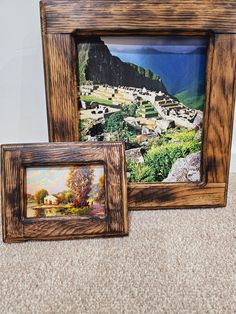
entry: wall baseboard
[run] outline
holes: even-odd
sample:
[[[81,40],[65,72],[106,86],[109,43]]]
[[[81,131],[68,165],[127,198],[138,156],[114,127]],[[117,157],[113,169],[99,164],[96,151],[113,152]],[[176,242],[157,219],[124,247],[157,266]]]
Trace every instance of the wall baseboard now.
[[[231,161],[230,168],[230,172],[232,172],[236,173],[236,152],[233,152],[231,155]]]

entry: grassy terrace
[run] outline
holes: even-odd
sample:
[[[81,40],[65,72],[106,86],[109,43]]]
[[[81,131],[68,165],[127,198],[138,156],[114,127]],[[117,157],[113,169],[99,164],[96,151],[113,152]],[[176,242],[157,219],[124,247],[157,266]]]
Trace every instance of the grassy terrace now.
[[[92,96],[82,96],[81,95],[80,100],[87,102],[94,102],[98,103],[102,105],[108,106],[119,109],[122,107],[118,105],[114,105],[112,102],[112,101],[104,99],[97,98]]]
[[[147,118],[158,117],[158,114],[156,110],[152,105],[153,104],[147,103],[143,103],[141,106],[140,110],[139,108],[139,113],[143,116]]]

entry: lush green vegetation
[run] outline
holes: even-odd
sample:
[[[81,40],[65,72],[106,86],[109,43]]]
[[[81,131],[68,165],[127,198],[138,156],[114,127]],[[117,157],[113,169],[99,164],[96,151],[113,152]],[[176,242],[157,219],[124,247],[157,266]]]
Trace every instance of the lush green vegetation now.
[[[137,105],[135,104],[129,104],[127,105],[122,105],[122,108],[121,109],[124,115],[127,116],[135,117],[136,115],[137,109]]]
[[[203,95],[192,96],[192,94],[187,90],[182,92],[181,92],[175,95],[180,102],[181,102],[190,108],[193,109],[201,110],[202,111],[204,106],[205,100],[205,96]]]
[[[126,62],[131,66],[136,70],[137,70],[137,72],[147,78],[150,78],[152,80],[160,81],[160,77],[150,70],[129,62]]]
[[[66,216],[69,215],[83,215],[89,212],[92,209],[88,206],[86,206],[78,208],[73,207],[69,206],[62,208],[61,210],[61,214]]]
[[[153,105],[149,102],[143,102],[139,109],[138,108],[137,115],[142,116],[146,118],[154,118],[152,117],[158,118],[159,115],[158,114],[156,110]]]
[[[80,132],[79,133],[80,141],[86,141],[86,135],[88,135],[89,131],[93,126],[94,124],[94,120],[92,119],[88,119],[84,120],[80,119],[79,122],[79,128]]]
[[[81,85],[86,83],[85,71],[87,66],[88,60],[88,54],[89,50],[87,48],[86,50],[85,43],[84,45],[81,45],[77,46],[82,48],[80,49],[79,50],[78,56],[79,72],[79,84]]]
[[[144,163],[141,163],[135,162],[131,160],[127,160],[126,164],[127,166],[127,171],[129,172],[130,176],[128,177],[128,181],[131,182],[155,182],[156,180],[155,170],[156,169],[152,168]]]
[[[152,140],[149,144],[150,148],[147,152],[144,157],[144,163],[142,164],[132,161],[127,161],[127,169],[130,174],[129,181],[132,182],[148,182],[163,181],[168,175],[170,171],[172,166],[178,158],[185,158],[190,154],[201,150],[201,144],[198,140],[194,139],[195,131],[193,130],[190,131],[182,129],[178,130],[176,129],[167,132],[162,138],[155,141]]]
[[[160,137],[154,136],[146,140],[146,144],[142,148],[147,151],[144,155],[144,162],[140,163],[136,161],[130,160],[127,161],[127,170],[129,174],[129,182],[161,182],[167,177],[173,165],[178,158],[184,158],[195,152],[200,151],[201,145],[199,139],[195,138],[196,131],[178,128],[168,130],[168,131]],[[112,114],[105,118],[105,122],[103,126],[103,134],[112,134],[112,140],[121,140],[125,142],[127,148],[133,148],[140,147],[139,138],[136,136],[140,134],[140,129],[130,125],[123,119],[126,117],[133,117],[144,116],[149,118],[154,116],[158,119],[158,114],[153,106],[148,102],[143,102],[140,106],[136,104],[123,105],[119,106],[121,110]],[[93,101],[109,106],[114,106],[111,101],[94,98],[90,96],[83,96],[82,100],[90,102]],[[93,122],[91,119],[91,126],[88,119],[85,125],[83,121],[80,122],[81,138],[85,138],[87,131],[93,126]],[[199,96],[199,103],[194,100],[193,101],[198,109],[202,109],[204,98],[203,96]],[[186,101],[181,100],[187,105]]]
[[[137,132],[134,128],[130,128],[124,119],[124,114],[120,111],[115,113],[114,113],[108,117],[105,121],[104,132],[107,133],[112,133],[116,132],[117,134],[117,140],[122,140],[126,142],[131,142],[135,141],[136,136]]]
[[[123,129],[125,125],[125,121],[124,120],[123,115],[120,111],[112,114],[106,119],[105,124],[105,132],[112,132],[119,131]]]

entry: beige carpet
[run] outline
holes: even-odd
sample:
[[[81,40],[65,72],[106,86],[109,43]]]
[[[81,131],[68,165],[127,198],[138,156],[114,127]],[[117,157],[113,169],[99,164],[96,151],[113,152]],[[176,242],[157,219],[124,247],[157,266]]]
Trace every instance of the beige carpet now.
[[[36,242],[7,245],[0,242],[0,313],[135,313],[201,313],[236,313],[236,278],[235,273],[236,251],[235,233],[236,214],[236,174],[231,176],[228,207],[219,209],[151,211],[130,213],[130,237],[122,238],[101,239],[52,242]]]

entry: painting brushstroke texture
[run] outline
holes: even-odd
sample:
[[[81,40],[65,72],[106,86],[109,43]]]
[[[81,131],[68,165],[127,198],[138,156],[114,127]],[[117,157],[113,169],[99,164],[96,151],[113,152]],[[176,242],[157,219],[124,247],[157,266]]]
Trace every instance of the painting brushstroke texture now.
[[[80,132],[80,141],[115,141],[120,140],[125,141],[127,166],[127,174],[129,182],[195,182],[200,181],[203,113],[205,98],[205,83],[206,61],[208,44],[207,39],[197,36],[191,37],[187,36],[127,37],[101,37],[78,37],[78,85],[80,98],[78,103],[80,118],[79,126]]]
[[[65,166],[61,167],[44,167],[26,168],[26,183],[27,201],[26,216],[27,218],[68,216],[80,216],[81,218],[92,217],[96,217],[101,219],[105,219],[105,197],[104,174],[104,166],[73,166],[69,167]]]

